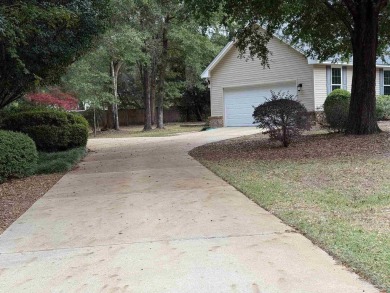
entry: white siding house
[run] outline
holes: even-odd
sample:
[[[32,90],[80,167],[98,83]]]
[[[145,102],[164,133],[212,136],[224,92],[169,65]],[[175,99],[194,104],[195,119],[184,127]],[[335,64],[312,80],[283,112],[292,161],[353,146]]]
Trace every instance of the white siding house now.
[[[269,49],[272,54],[270,58],[270,68],[263,68],[259,59],[252,60],[239,57],[239,53],[233,42],[229,43],[203,72],[202,77],[209,80],[211,95],[211,112],[210,123],[214,126],[253,126],[253,108],[264,102],[270,95],[271,90],[288,92],[297,96],[309,111],[313,112],[318,110],[322,107],[327,95],[335,88],[341,88],[351,90],[353,64],[333,64],[329,62],[322,63],[306,58],[302,53],[275,37],[269,43]],[[386,93],[390,94],[390,65],[378,63],[376,91],[378,95]]]

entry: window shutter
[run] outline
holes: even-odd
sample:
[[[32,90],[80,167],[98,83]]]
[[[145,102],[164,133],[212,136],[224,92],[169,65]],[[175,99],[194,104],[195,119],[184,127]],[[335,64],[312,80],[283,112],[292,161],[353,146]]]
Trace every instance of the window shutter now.
[[[347,90],[347,68],[348,67],[344,66],[342,68],[342,89]]]
[[[329,66],[326,66],[326,82],[327,90],[327,94],[328,96],[331,92],[332,91],[331,86],[331,66],[327,65]]]
[[[384,72],[383,68],[380,68],[379,71],[379,81],[380,95],[384,95]]]

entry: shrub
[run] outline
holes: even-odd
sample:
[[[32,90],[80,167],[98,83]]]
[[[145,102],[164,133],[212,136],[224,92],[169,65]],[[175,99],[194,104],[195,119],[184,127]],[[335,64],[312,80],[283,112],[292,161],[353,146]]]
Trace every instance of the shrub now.
[[[348,91],[340,89],[336,89],[329,94],[326,99],[324,105],[324,110],[326,118],[327,126],[331,130],[339,132],[343,132],[345,131],[348,118],[351,95]]]
[[[74,110],[78,109],[79,102],[76,98],[71,95],[67,93],[62,92],[59,88],[49,88],[47,92],[30,93],[26,95],[26,100],[31,102],[32,104],[40,106],[46,106],[54,108],[59,108],[67,110]]]
[[[279,92],[277,93],[271,91],[271,98],[264,103],[255,108],[253,116],[259,128],[263,128],[267,130],[265,133],[269,134],[271,139],[281,141],[284,147],[287,147],[295,137],[299,136],[305,130],[309,130],[311,127],[309,119],[309,115],[305,107],[301,103],[297,101],[295,96],[288,93]]]
[[[19,178],[31,175],[36,167],[38,155],[34,141],[25,134],[8,131],[4,131],[0,130],[0,182],[8,178]]]
[[[376,104],[377,102],[376,111],[377,119],[380,120],[390,120],[390,96],[388,95],[380,95],[382,96],[378,96],[377,99]]]
[[[73,125],[69,125],[69,129],[68,127],[70,137],[69,144],[69,148],[73,148],[82,146],[86,146],[89,134],[88,127],[83,124],[75,124]]]
[[[8,130],[19,131],[29,135],[35,142],[39,151],[49,151],[47,152],[66,150],[75,147],[85,146],[88,138],[88,122],[81,115],[55,110],[41,110],[37,111],[30,111],[13,114],[6,118],[3,122],[3,127]]]

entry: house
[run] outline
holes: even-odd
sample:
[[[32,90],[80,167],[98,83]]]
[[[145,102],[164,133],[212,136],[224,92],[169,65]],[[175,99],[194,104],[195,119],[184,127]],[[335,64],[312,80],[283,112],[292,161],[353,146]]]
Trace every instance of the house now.
[[[211,109],[210,126],[215,127],[253,126],[253,107],[263,103],[270,95],[270,91],[287,91],[297,96],[309,112],[314,112],[322,107],[327,96],[332,90],[340,88],[351,91],[353,68],[353,63],[344,63],[320,62],[306,57],[299,51],[274,36],[268,44],[270,52],[270,68],[263,68],[259,59],[248,61],[244,58],[239,58],[239,53],[233,42],[229,43],[208,66],[201,76],[209,81],[211,96]],[[376,91],[378,95],[383,94],[390,94],[390,66],[378,60],[377,67]]]

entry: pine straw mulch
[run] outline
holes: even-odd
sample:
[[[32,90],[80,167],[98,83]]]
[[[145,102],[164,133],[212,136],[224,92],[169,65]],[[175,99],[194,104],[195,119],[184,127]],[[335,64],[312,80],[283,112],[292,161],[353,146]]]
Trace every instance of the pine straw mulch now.
[[[59,174],[41,175],[20,179],[14,179],[6,182],[0,185],[0,234],[4,232],[11,224],[25,212],[40,198],[59,181],[64,174]]]
[[[280,142],[271,141],[264,135],[260,133],[255,135],[214,143],[196,148],[190,152],[193,157],[209,161],[218,161],[231,159],[273,161],[292,160],[323,159],[342,157],[343,158],[354,157],[364,155],[381,155],[390,156],[390,121],[386,122],[381,122],[380,126],[383,132],[378,134],[365,136],[357,136],[351,135],[347,136],[343,134],[331,133],[315,129],[299,138],[295,141],[287,148],[282,147]]]

